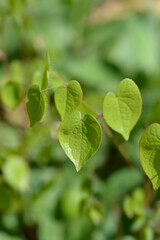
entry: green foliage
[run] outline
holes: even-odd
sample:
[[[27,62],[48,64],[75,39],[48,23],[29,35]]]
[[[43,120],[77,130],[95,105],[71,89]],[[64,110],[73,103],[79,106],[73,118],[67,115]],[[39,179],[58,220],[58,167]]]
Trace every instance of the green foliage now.
[[[129,0],[124,1],[48,0],[0,0],[0,7],[0,173],[0,239],[9,240],[47,240],[51,237],[60,240],[82,240],[86,239],[97,240],[116,239],[114,240],[159,239],[160,208],[159,191],[154,191],[149,181],[143,172],[144,166],[151,166],[152,171],[158,172],[158,149],[152,149],[156,151],[154,160],[140,154],[139,162],[138,143],[144,129],[152,123],[159,124],[160,118],[159,84],[160,74],[159,65],[160,53],[159,48],[160,36],[159,32],[158,1],[150,1],[148,9],[148,1],[134,0],[131,5]],[[133,85],[139,87],[143,100],[143,113],[136,125],[136,113],[131,121],[126,114],[123,116],[125,121],[133,124],[132,129],[120,132],[119,119],[115,105],[111,107],[111,111],[102,115],[102,108],[105,94],[109,92],[115,92],[120,80],[127,77],[134,79]],[[78,174],[71,163],[58,142],[58,126],[65,126],[65,130],[75,130],[71,138],[63,133],[67,139],[66,143],[79,143],[80,139],[85,141],[81,150],[88,155],[89,148],[86,142],[90,145],[98,138],[93,135],[95,130],[90,133],[92,140],[88,142],[87,132],[88,128],[82,119],[87,115],[102,125],[103,139],[96,154],[85,165]],[[30,103],[30,122],[33,128],[28,128],[28,118],[23,95],[30,87],[35,94]],[[103,119],[115,113],[118,129],[114,129],[112,118],[111,124]],[[80,111],[82,116],[76,125],[68,125],[67,121],[74,122],[75,111]],[[9,83],[14,83],[6,92],[3,100],[3,89]],[[83,137],[78,139],[80,127],[85,130]],[[131,97],[135,88],[131,86],[131,91],[127,92]],[[97,134],[100,138],[99,125],[96,124]],[[145,145],[146,153],[153,148]],[[43,62],[46,50],[50,53]],[[45,109],[45,116],[40,124],[36,124],[44,115]],[[113,101],[118,102],[121,97],[117,96]],[[125,141],[117,132],[125,138],[129,137],[129,141]],[[153,137],[149,135],[147,138],[150,143]],[[134,100],[132,106],[139,108]],[[80,84],[83,89],[83,100]],[[128,107],[125,100],[124,105]],[[150,173],[148,168],[146,174]]]
[[[81,114],[79,111],[75,111],[82,102],[82,90],[80,84],[74,80],[65,86],[61,86],[56,89],[55,94],[55,105],[63,121],[62,122],[59,128],[58,134],[60,143],[65,153],[75,165],[77,171],[91,158],[98,149],[101,142],[102,133],[100,125],[92,115],[86,114],[84,115],[84,119],[81,119]],[[114,93],[110,92],[104,97],[103,110],[104,117],[109,126],[113,128],[117,132],[121,133],[125,140],[129,139],[130,132],[138,120],[140,116],[142,108],[142,101],[140,92],[136,84],[130,79],[122,80],[117,89],[117,98]],[[140,157],[143,167],[153,184],[154,189],[157,189],[160,185],[160,178],[158,174],[158,145],[156,151],[154,146],[157,136],[156,128],[160,127],[157,125],[152,125],[143,135],[140,142]],[[45,106],[45,101],[43,92],[40,89],[38,85],[34,85],[28,90],[26,104],[29,117],[32,126],[43,117]],[[147,157],[148,161],[146,164],[146,158]],[[95,113],[94,109],[92,113]],[[151,139],[149,143],[148,139]],[[100,116],[96,113],[98,117]]]
[[[58,131],[59,139],[61,145],[67,155],[74,164],[78,172],[82,166],[89,160],[98,149],[101,142],[102,134],[100,125],[92,115],[86,114],[82,120],[81,118],[81,114],[79,111],[75,111],[75,112],[62,122],[60,126]]]
[[[11,200],[11,195],[12,197],[11,192],[6,186],[4,186],[1,182],[0,187],[0,196],[1,194],[0,203],[0,210],[3,211],[1,210],[6,210],[10,208]]]
[[[87,201],[85,205],[86,205],[85,208],[87,209],[85,209],[89,218],[93,223],[94,224],[97,226],[100,225],[101,221],[102,222],[104,216],[104,212],[102,206],[99,202],[92,200],[88,201]]]
[[[18,156],[16,156],[12,155],[14,156],[9,156],[6,160],[5,164],[3,166],[3,173],[5,181],[9,184],[14,188],[21,191],[25,191],[28,189],[29,179],[29,168],[27,164],[24,159]]]
[[[82,92],[80,84],[77,81],[73,80],[72,82],[71,80],[67,86],[61,86],[56,89],[55,94],[55,104],[58,111],[62,119],[62,120],[67,117],[74,111],[75,111],[80,104],[82,100]]]
[[[142,189],[138,188],[137,189],[136,188],[132,194],[132,196],[127,196],[124,200],[123,205],[124,211],[129,218],[133,218],[135,216],[143,216],[144,214],[144,193]]]
[[[36,122],[37,122],[41,120],[44,114],[45,108],[45,99],[44,94],[40,89],[38,85],[34,85],[30,87],[27,93],[26,100],[26,106],[28,114],[30,121],[31,128]]]
[[[146,225],[143,229],[142,233],[141,234],[141,238],[145,240],[154,240],[155,238],[154,234],[151,227],[146,227]]]
[[[21,238],[15,237],[11,235],[4,233],[6,232],[1,232],[0,234],[0,238],[4,240],[21,240]]]
[[[105,201],[112,203],[115,202],[120,201],[126,193],[130,191],[132,188],[136,188],[138,185],[142,184],[143,180],[141,176],[139,175],[137,171],[133,169],[129,169],[129,167],[127,167],[116,171],[107,178],[106,185],[105,185],[108,190],[106,193],[105,191],[104,193]],[[121,190],[120,186],[124,186],[123,187]],[[111,194],[108,194],[108,192],[109,190],[109,193]]]
[[[142,107],[142,101],[140,93],[138,88],[134,82],[132,80],[128,79],[124,79],[119,85],[117,89],[117,98],[114,93],[110,92],[106,95],[105,100],[104,98],[103,111],[104,117],[109,126],[119,133],[127,140],[129,139],[130,131],[131,131],[138,120],[140,116]]]
[[[153,187],[156,191],[159,188],[160,184],[160,170],[159,166],[160,148],[160,125],[156,123],[152,124],[144,131],[139,144],[140,155],[140,159],[145,172],[150,179],[153,185]]]
[[[74,219],[80,215],[80,210],[81,202],[85,199],[86,199],[87,194],[81,190],[77,188],[73,187],[75,188],[70,188],[65,192],[61,202],[61,208],[63,212],[63,213],[67,219]],[[72,206],[71,208],[71,204],[72,202]]]
[[[47,88],[48,87],[49,75],[49,68],[50,70],[49,61],[49,55],[47,52],[46,57],[46,63],[44,69],[42,81],[42,85],[41,88],[42,90]]]
[[[2,87],[1,92],[1,99],[4,104],[11,109],[12,109],[12,110],[16,108],[21,101],[23,97],[23,92],[21,86],[16,82],[11,81],[9,82],[8,82]]]

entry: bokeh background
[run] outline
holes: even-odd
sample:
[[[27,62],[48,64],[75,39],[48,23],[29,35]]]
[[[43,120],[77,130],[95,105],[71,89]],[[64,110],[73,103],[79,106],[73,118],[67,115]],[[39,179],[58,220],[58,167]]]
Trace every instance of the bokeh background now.
[[[154,192],[140,165],[138,147],[140,137],[145,128],[151,123],[160,121],[160,0],[155,0],[0,0],[0,240],[149,240],[160,240],[160,191]],[[58,142],[57,131],[60,122],[60,118],[55,108],[54,101],[54,91],[50,91],[46,94],[47,108],[43,121],[30,129],[25,107],[25,94],[31,84],[41,82],[45,61],[45,55],[48,50],[50,57],[51,70],[68,81],[74,79],[80,82],[83,90],[85,100],[97,111],[102,112],[103,98],[108,91],[115,91],[120,81],[126,77],[134,80],[141,90],[143,101],[143,110],[139,121],[131,133],[130,140],[126,143],[119,134],[113,133],[123,150],[140,170],[141,174],[126,164],[104,131],[103,140],[99,150],[83,167],[78,174],[72,163],[65,155]],[[5,99],[2,95],[2,90],[6,83],[11,81],[18,84],[23,94],[23,98],[17,108],[12,110],[8,107],[12,105],[13,97],[9,92]],[[58,79],[50,75],[49,87],[54,87],[60,85]],[[83,113],[88,111],[83,105],[79,107]]]

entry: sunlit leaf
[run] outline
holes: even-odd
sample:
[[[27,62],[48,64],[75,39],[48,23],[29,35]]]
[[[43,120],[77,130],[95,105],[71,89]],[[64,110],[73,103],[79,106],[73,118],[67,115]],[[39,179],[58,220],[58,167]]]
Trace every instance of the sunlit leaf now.
[[[74,111],[75,111],[78,106],[80,105],[82,98],[82,90],[80,85],[77,81],[73,80],[74,81],[70,81],[67,87],[65,86],[61,86],[58,88],[57,89],[55,93],[55,101],[56,107],[62,119],[62,120],[68,116]]]
[[[85,115],[83,121],[81,118],[81,113],[78,111],[76,111],[70,115],[67,119],[62,122],[59,128],[58,134],[60,143],[66,154],[74,164],[76,168],[77,171],[79,171],[81,167],[85,164],[98,149],[101,142],[102,133],[101,132],[101,128],[99,124],[95,118],[91,115],[87,114]]]
[[[144,131],[144,132],[140,140],[139,146],[140,156],[140,160],[144,170],[147,175],[150,179],[153,185],[153,187],[155,190],[159,188],[160,184],[160,139],[160,124],[155,123],[151,125]]]
[[[133,128],[138,120],[140,116],[142,107],[142,101],[141,97],[140,92],[137,86],[132,80],[128,79],[123,79],[125,80],[122,80],[117,89],[117,97],[113,92],[109,92],[105,97],[103,107],[103,111],[104,117],[107,123],[111,128],[119,133],[127,140],[129,139],[130,132]]]

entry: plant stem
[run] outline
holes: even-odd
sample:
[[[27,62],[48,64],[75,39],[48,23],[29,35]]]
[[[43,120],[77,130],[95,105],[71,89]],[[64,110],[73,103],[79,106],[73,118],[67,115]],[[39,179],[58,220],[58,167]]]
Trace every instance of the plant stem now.
[[[119,144],[116,139],[115,139],[113,134],[112,132],[105,121],[103,117],[103,114],[101,114],[97,112],[87,103],[86,102],[86,101],[82,99],[82,102],[86,107],[89,110],[100,120],[103,126],[105,131],[112,142],[122,157],[126,164],[137,170],[140,174],[141,175],[143,176],[142,172],[140,170],[130,159],[123,151],[119,145]],[[51,72],[49,73],[56,77],[61,81],[66,84],[67,87],[68,83],[68,82],[64,80],[54,73]]]
[[[57,78],[64,83],[66,84],[64,85],[68,85],[68,82],[63,79],[56,74],[52,72],[49,73],[51,74]]]
[[[50,90],[55,90],[56,88],[57,87],[54,87],[50,88],[43,89],[40,91],[45,91],[43,92]]]
[[[99,113],[94,110],[90,105],[85,102],[86,101],[82,99],[82,102],[86,107],[87,108],[94,114],[98,117],[96,118],[101,118],[102,116],[103,115]]]

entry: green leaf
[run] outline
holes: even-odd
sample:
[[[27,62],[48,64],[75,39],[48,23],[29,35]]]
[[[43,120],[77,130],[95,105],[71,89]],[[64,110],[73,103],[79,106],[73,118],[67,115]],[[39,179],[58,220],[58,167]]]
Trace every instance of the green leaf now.
[[[61,204],[61,209],[66,218],[71,219],[75,219],[73,218],[79,217],[80,213],[81,213],[80,208],[80,206],[82,202],[86,197],[86,193],[81,190],[76,186],[77,187],[72,187],[68,188],[67,189],[62,197]],[[71,206],[73,207],[70,207]]]
[[[143,216],[144,214],[144,193],[142,189],[140,188],[136,188],[133,192],[131,196],[129,196],[125,197],[123,203],[123,207],[124,211],[128,217],[128,218],[132,218],[136,215],[137,216]]]
[[[41,120],[44,114],[45,108],[45,99],[44,94],[40,89],[38,85],[34,85],[30,87],[27,93],[26,101],[26,105],[28,114],[30,121],[30,125],[32,126],[37,122]]]
[[[135,218],[134,222],[133,223],[131,226],[131,231],[136,233],[136,232],[140,231],[143,227],[143,225],[144,227],[146,223],[146,219],[145,216],[143,216]],[[141,238],[139,239],[143,239],[145,238]]]
[[[160,124],[155,123],[151,125],[144,131],[144,132],[140,140],[139,146],[140,158],[141,163],[145,172],[150,179],[153,185],[153,187],[156,191],[159,188],[160,184]]]
[[[141,239],[146,240],[154,240],[155,238],[155,234],[153,229],[149,226],[144,226],[144,228],[142,230],[140,235]]]
[[[75,111],[80,104],[82,99],[82,90],[80,85],[77,81],[73,80],[74,81],[70,81],[67,87],[66,86],[62,86],[58,87],[56,91],[55,92],[55,101],[56,107],[62,119],[62,120],[67,117],[74,111]]]
[[[46,57],[46,63],[44,69],[42,81],[42,85],[41,88],[42,90],[47,88],[48,86],[49,76],[49,72],[48,74],[49,70],[49,55],[47,52]]]
[[[128,218],[133,218],[134,214],[133,206],[133,202],[131,197],[128,196],[124,198],[123,205],[123,209]]]
[[[0,200],[0,210],[3,211],[1,210],[6,210],[10,208],[11,205],[12,193],[9,188],[8,188],[4,185],[1,183],[0,184],[0,197],[1,195]]]
[[[4,104],[8,107],[13,110],[14,109],[16,108],[21,101],[23,97],[23,92],[19,84],[15,82],[11,81],[9,82],[8,82],[2,87],[1,92],[1,99],[3,103]]]
[[[70,115],[67,119],[62,122],[59,128],[58,134],[60,143],[66,154],[74,164],[76,168],[77,171],[79,171],[81,167],[85,164],[98,149],[101,142],[102,135],[100,126],[96,119],[91,115],[88,114],[84,115],[84,119],[82,121],[81,117],[81,113],[78,111],[76,111]]]
[[[2,173],[3,171],[4,178],[8,184],[9,184],[13,187],[18,190],[23,191],[27,190],[29,181],[29,169],[28,165],[23,158],[22,158],[18,156],[10,156],[8,158],[3,166]]]
[[[94,225],[99,226],[102,221],[104,217],[104,212],[102,207],[100,203],[95,201],[94,201],[90,203],[88,203],[88,207],[87,212],[86,211],[88,217]]]
[[[140,92],[137,86],[132,80],[128,79],[123,79],[125,80],[122,80],[117,89],[117,95],[116,97],[114,93],[110,92],[105,96],[103,107],[103,111],[104,117],[107,123],[111,128],[119,133],[127,140],[129,139],[130,132],[133,128],[138,120],[140,116],[142,107],[142,101],[141,97]]]

